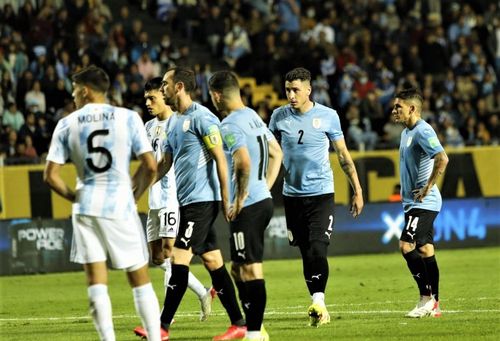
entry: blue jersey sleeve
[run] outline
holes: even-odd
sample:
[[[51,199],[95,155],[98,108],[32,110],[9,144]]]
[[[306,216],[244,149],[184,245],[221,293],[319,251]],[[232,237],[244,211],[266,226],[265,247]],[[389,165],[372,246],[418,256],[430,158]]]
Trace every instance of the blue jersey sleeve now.
[[[240,127],[234,124],[223,122],[221,125],[221,133],[224,143],[231,154],[232,154],[237,150],[242,147],[246,146],[246,138],[245,134]]]
[[[209,149],[222,144],[220,133],[219,125],[220,123],[216,116],[208,112],[201,114],[197,116],[194,122],[194,129],[197,134],[202,137],[205,144]]]
[[[330,125],[326,133],[328,137],[331,141],[336,141],[342,138],[343,138],[343,133],[342,131],[339,117],[335,110],[333,111],[331,115]]]
[[[280,141],[281,143],[281,134],[277,126],[278,117],[280,112],[278,107],[278,109],[274,110],[271,116],[270,122],[269,125],[269,129],[274,136],[275,136],[279,143]]]
[[[444,151],[444,150],[434,130],[429,126],[419,131],[418,143],[425,153],[431,158],[440,152]]]

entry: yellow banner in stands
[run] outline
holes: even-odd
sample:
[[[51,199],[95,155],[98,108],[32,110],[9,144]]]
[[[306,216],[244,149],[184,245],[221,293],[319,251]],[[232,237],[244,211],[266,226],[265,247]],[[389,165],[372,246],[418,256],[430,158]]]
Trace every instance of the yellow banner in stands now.
[[[0,167],[0,219],[27,218],[31,217],[64,218],[71,216],[71,204],[54,193],[50,191],[47,185],[43,183],[43,165],[34,165],[30,166],[12,166]],[[447,170],[438,182],[443,198],[484,197],[500,197],[500,147],[446,149],[450,160]],[[394,188],[399,182],[399,156],[398,151],[375,151],[363,153],[352,152],[353,157],[363,189],[365,200],[372,202],[386,202],[392,193]],[[350,186],[338,163],[336,155],[332,152],[331,157],[334,171],[335,189],[335,199],[338,204],[348,204],[350,199]],[[62,168],[63,179],[71,186],[75,187],[76,171],[72,165],[68,165]],[[145,192],[138,204],[139,211],[144,213],[148,211],[147,194]],[[131,172],[135,171],[139,163],[134,162],[131,168]]]

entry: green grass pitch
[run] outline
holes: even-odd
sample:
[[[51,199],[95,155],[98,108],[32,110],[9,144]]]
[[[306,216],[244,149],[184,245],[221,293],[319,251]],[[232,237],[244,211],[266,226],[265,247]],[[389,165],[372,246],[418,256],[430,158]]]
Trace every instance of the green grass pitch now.
[[[404,260],[398,253],[375,255],[341,256],[330,258],[330,278],[326,294],[327,305],[332,319],[331,324],[317,328],[308,327],[306,312],[310,301],[302,276],[300,260],[268,261],[264,263],[268,296],[265,324],[272,340],[290,340],[307,341],[338,340],[500,340],[500,247],[488,248],[438,251],[437,256],[441,273],[441,285],[440,292],[443,317],[439,318],[409,319],[402,316],[416,304],[418,296],[416,286],[407,269]],[[88,313],[84,274],[78,272],[45,275],[0,277],[1,306],[0,313],[0,340],[52,340],[97,340],[97,335]],[[226,329],[229,323],[218,300],[213,303],[214,313],[205,323],[198,322],[199,304],[193,293],[188,290],[176,316],[176,321],[171,330],[171,340],[207,340]],[[113,305],[113,312],[117,340],[139,340],[131,330],[140,323],[135,314],[131,292],[122,271],[111,271],[109,289]],[[158,296],[163,301],[162,284],[163,272],[159,269],[150,269]],[[191,270],[208,286],[208,273],[199,265],[193,265]]]

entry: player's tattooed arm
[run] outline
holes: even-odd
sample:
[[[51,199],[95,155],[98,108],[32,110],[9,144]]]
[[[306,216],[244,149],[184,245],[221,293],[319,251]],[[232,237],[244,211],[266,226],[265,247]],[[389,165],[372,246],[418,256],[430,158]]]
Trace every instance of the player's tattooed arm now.
[[[447,154],[443,150],[434,156],[434,164],[433,169],[429,178],[425,186],[421,188],[413,190],[414,200],[418,202],[422,202],[423,200],[429,193],[436,182],[438,177],[442,175],[446,168],[449,161]]]
[[[336,151],[338,159],[343,171],[346,175],[348,179],[353,191],[353,195],[351,201],[351,207],[350,211],[353,217],[357,217],[361,212],[363,208],[364,204],[362,190],[358,177],[357,171],[355,167],[354,163],[345,143],[345,139],[340,139],[332,142]]]

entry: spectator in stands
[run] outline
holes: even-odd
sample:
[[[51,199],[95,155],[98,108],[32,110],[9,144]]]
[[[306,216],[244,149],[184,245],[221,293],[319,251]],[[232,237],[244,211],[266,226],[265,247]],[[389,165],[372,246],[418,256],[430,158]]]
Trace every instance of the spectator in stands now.
[[[224,40],[224,59],[228,64],[232,68],[234,68],[239,59],[251,52],[251,47],[247,32],[240,24],[235,24],[229,32],[225,35]]]
[[[377,142],[377,137],[376,133],[371,130],[371,124],[368,118],[361,118],[358,106],[354,105],[349,105],[346,113],[346,117],[349,121],[349,125],[347,133],[347,144],[350,149],[356,149],[361,151],[368,150],[374,150]]]
[[[385,123],[383,128],[382,143],[382,149],[398,149],[399,145],[401,134],[404,128],[403,126],[395,121],[394,115],[389,115],[389,121]]]
[[[2,124],[5,126],[10,126],[13,130],[17,132],[21,127],[24,123],[25,121],[24,117],[20,111],[19,111],[15,102],[9,102],[7,105],[7,109],[4,111],[2,120]]]
[[[216,5],[212,5],[209,9],[209,13],[208,17],[204,20],[204,34],[206,34],[207,40],[207,44],[209,45],[211,54],[216,58],[220,58],[222,55],[223,40],[225,33],[225,27],[224,20],[221,16],[221,11],[220,7]]]
[[[35,105],[37,106],[39,111],[43,113],[47,112],[46,111],[46,98],[45,94],[41,89],[41,84],[39,80],[35,80],[31,89],[31,90],[26,93],[25,98],[25,105],[27,106],[31,106]]]
[[[498,115],[496,112],[495,114],[493,114],[489,117],[488,126],[488,131],[490,132],[492,144],[497,145],[500,143],[500,127]]]

